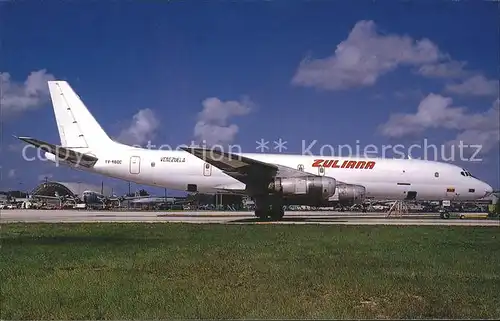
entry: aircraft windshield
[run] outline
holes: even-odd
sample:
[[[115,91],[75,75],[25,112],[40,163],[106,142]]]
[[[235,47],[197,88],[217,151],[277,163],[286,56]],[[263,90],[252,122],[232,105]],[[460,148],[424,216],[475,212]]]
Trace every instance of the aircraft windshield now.
[[[474,177],[468,170],[464,169],[462,169],[461,174],[463,176],[470,177]]]

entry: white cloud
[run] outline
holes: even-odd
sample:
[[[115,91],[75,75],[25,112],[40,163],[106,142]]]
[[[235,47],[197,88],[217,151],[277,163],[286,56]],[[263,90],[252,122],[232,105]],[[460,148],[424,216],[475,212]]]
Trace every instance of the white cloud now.
[[[381,126],[382,134],[391,137],[401,137],[407,135],[419,133],[429,128],[436,128],[442,126],[446,127],[453,126],[457,115],[462,115],[464,111],[460,108],[456,108],[450,107],[452,103],[452,99],[435,94],[430,94],[420,102],[417,113],[413,114],[395,114],[391,115],[387,123]]]
[[[248,114],[253,109],[253,103],[249,100],[245,98],[241,102],[235,101],[222,101],[215,97],[205,99],[202,103],[203,109],[198,116],[198,121],[195,126],[194,131],[195,137],[206,142],[207,145],[211,145],[227,143],[233,141],[239,129],[238,125],[232,124],[228,124],[228,120],[234,116],[240,116]]]
[[[38,107],[48,99],[48,88],[47,81],[56,79],[52,74],[48,74],[46,70],[42,69],[43,70],[34,71],[30,73],[24,83],[12,81],[10,73],[4,72],[0,72],[0,84],[2,89],[1,106],[2,114],[5,115],[26,111],[26,110]]]
[[[423,39],[416,41],[409,37],[391,34],[385,35],[377,32],[375,23],[371,21],[359,21],[351,31],[346,40],[340,43],[332,56],[321,59],[307,59],[301,62],[297,71],[292,80],[292,84],[308,87],[315,87],[330,90],[341,90],[355,87],[370,86],[374,84],[380,76],[394,70],[401,65],[419,65],[433,63],[444,57],[439,51],[438,47],[428,39]]]
[[[117,140],[123,143],[134,145],[141,145],[148,142],[149,140],[153,139],[160,124],[159,120],[151,109],[147,108],[138,111],[133,117],[132,121],[128,127],[121,132]]]
[[[486,96],[495,96],[499,95],[499,80],[490,80],[486,79],[483,75],[477,75],[470,78],[459,84],[450,84],[446,86],[446,91],[457,94],[463,95]]]
[[[459,146],[461,141],[463,145],[480,145],[482,149],[482,152],[487,152],[499,146],[500,142],[500,104],[498,98],[489,110],[484,113],[472,115],[469,119],[470,123],[463,132],[459,133],[455,139],[447,142],[448,145]]]
[[[448,60],[449,61],[432,64],[426,64],[420,67],[416,72],[421,75],[426,77],[437,78],[459,78],[467,74],[467,73],[464,69],[467,63],[463,61]]]
[[[451,129],[459,131],[456,138],[452,142],[456,144],[460,141],[467,145],[473,144],[478,145],[482,145],[483,152],[486,152],[497,146],[500,140],[500,111],[498,99],[495,102],[492,107],[485,112],[475,113],[468,113],[466,108],[462,107],[452,107],[453,99],[435,94],[430,94],[420,102],[416,114],[397,114],[391,115],[388,121],[380,127],[382,134],[391,137],[400,137],[408,135],[419,134],[427,129],[436,128]]]
[[[16,170],[14,169],[10,169],[8,173],[8,178],[12,178],[11,179],[16,177]]]

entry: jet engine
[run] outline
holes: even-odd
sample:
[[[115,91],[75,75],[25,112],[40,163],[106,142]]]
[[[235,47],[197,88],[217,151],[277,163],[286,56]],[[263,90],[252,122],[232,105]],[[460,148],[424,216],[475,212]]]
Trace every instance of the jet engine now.
[[[333,200],[338,202],[344,205],[348,205],[361,204],[364,202],[366,195],[366,188],[360,185],[346,184],[336,184],[336,192]]]
[[[335,178],[315,176],[305,176],[303,177],[276,178],[269,185],[269,189],[271,193],[278,193],[283,196],[286,204],[300,205],[305,204],[311,205],[322,204],[335,194],[336,190],[336,182]]]

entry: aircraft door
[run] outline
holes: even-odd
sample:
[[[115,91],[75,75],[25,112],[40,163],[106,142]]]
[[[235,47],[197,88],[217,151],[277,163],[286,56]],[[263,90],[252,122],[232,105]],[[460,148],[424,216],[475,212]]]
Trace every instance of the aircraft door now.
[[[405,199],[410,199],[413,197],[413,193],[411,193],[411,183],[409,182],[407,174],[405,169],[403,169],[401,173],[397,183],[398,187],[398,198],[401,197],[401,193],[403,195]],[[406,194],[409,193],[411,194]]]
[[[147,173],[146,175],[151,177],[154,185],[157,185],[158,181],[157,183],[158,176],[155,170],[156,164],[154,161],[151,161],[150,166],[151,169],[148,171],[150,171],[148,175]]]
[[[139,174],[140,172],[140,157],[138,156],[132,156],[130,159],[130,173],[133,174]]]
[[[212,168],[212,166],[208,163],[204,163],[204,165],[203,172],[204,176],[211,176]]]

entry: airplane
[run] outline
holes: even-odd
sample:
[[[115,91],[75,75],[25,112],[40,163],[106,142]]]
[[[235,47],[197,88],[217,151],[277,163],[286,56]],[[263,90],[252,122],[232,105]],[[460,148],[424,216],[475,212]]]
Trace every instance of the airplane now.
[[[19,139],[44,151],[47,159],[73,168],[146,185],[197,193],[228,193],[246,195],[252,198],[255,204],[255,216],[264,219],[283,220],[285,205],[331,206],[331,204],[361,204],[366,198],[388,200],[476,200],[492,193],[492,187],[475,177],[468,171],[455,165],[441,162],[413,159],[398,159],[355,157],[332,157],[308,155],[243,153],[230,153],[219,150],[190,146],[181,147],[176,150],[153,150],[122,144],[111,139],[89,111],[81,99],[66,81],[48,81],[48,85],[61,143],[60,145],[51,144],[31,137],[18,137]]]
[[[84,203],[91,204],[97,204],[101,205],[106,202],[107,197],[100,193],[92,190],[84,190],[81,196],[82,201],[84,201]]]
[[[106,196],[99,192],[91,190],[86,190],[82,192],[81,200],[87,204],[92,205],[97,205],[101,206],[108,201],[117,201],[121,202],[125,201],[140,202],[146,202],[144,201],[140,201],[151,197],[147,196]],[[168,197],[167,202],[171,199]],[[166,199],[160,198],[164,201]]]

